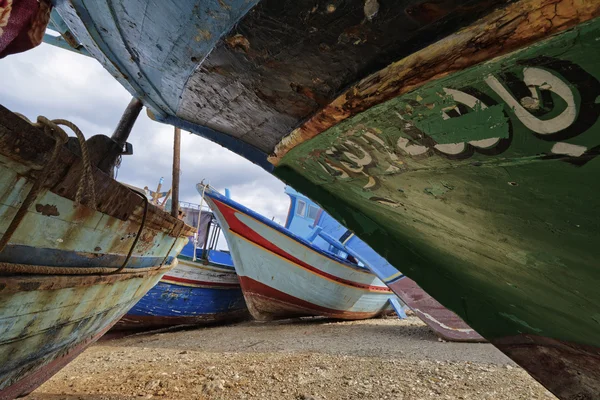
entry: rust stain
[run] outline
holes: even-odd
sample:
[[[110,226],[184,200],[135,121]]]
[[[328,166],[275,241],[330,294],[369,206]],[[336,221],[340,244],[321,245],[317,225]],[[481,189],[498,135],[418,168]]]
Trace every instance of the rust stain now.
[[[231,6],[225,3],[224,0],[218,0],[219,3],[221,7],[227,10],[231,10]]]
[[[596,399],[600,389],[600,349],[597,347],[530,334],[521,334],[492,340],[492,344],[515,361],[560,399]]]
[[[343,44],[351,44],[358,45],[363,43],[367,41],[367,31],[362,23],[358,25],[352,26],[346,29],[342,32],[338,38],[338,43]]]
[[[101,274],[87,275],[44,276],[44,275],[19,276],[9,280],[5,280],[5,285],[1,288],[3,294],[10,293],[16,293],[24,291],[58,290],[59,289],[75,287],[84,287],[93,286],[99,284],[111,284],[116,282],[139,278],[147,279],[152,276],[164,273],[165,269],[171,268],[162,268],[154,270],[139,272],[130,272],[118,274],[100,275]]]
[[[308,87],[293,82],[289,85],[294,91],[306,97],[311,99],[321,106],[326,106],[327,102],[326,98],[316,93]]]
[[[57,209],[56,205],[47,204],[43,205],[38,203],[35,206],[36,211],[40,213],[45,216],[59,216],[60,214]]]
[[[207,41],[211,39],[212,35],[210,31],[201,29],[198,29],[198,34],[195,38],[196,41],[198,42],[202,40],[203,40]]]
[[[74,222],[75,221],[81,221],[91,219],[95,214],[95,210],[80,204],[81,205],[75,205],[75,208],[72,217]]]
[[[236,34],[236,35],[231,36],[226,39],[225,40],[226,43],[230,48],[240,50],[246,53],[248,53],[250,49],[250,43],[247,38],[240,34]]]
[[[136,251],[142,252],[144,253],[152,250],[155,246],[154,242],[157,235],[157,231],[148,230],[144,230],[142,233],[136,246]]]
[[[446,16],[453,10],[455,3],[453,0],[436,0],[432,1],[427,1],[411,5],[405,9],[406,14],[421,24],[426,25],[434,22]],[[460,7],[466,9],[469,7]]]
[[[561,32],[594,18],[600,15],[600,2],[596,0],[522,0],[494,12],[474,24],[427,47],[361,80],[317,113],[303,125],[282,139],[268,160],[276,166],[285,154],[298,145],[314,137],[342,121],[376,105],[413,90],[433,80],[439,79],[459,71],[530,45],[553,34]]]

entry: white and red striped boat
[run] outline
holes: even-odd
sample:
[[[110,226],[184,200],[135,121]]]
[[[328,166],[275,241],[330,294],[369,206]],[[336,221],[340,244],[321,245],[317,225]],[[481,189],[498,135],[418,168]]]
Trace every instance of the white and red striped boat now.
[[[322,316],[344,319],[364,319],[373,317],[390,310],[389,301],[394,295],[386,285],[367,269],[322,250],[277,224],[207,187],[203,192],[220,225],[227,240],[248,308],[255,319],[267,320],[303,316]]]

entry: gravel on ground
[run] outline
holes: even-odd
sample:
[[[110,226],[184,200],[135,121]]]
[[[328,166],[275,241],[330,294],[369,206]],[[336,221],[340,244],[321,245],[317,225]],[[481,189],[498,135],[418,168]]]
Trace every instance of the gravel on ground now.
[[[227,326],[137,334],[100,342],[90,348],[26,399],[31,400],[60,400],[191,399],[196,400],[219,399],[287,399],[302,400],[389,399],[410,400],[431,399],[550,400],[555,398],[523,370],[489,344],[450,343],[439,340],[418,318],[411,316],[404,320],[389,318],[342,322],[320,319],[299,319],[265,323],[248,322]]]

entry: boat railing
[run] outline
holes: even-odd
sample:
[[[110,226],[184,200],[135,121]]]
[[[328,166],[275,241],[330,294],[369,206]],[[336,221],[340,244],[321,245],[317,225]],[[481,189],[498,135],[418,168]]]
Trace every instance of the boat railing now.
[[[202,206],[198,204],[186,202],[184,201],[180,201],[179,204],[181,209],[186,208],[196,210],[200,210],[201,208],[203,212],[206,211],[210,211],[210,208],[206,205],[202,205]]]
[[[324,240],[330,245],[336,249],[340,250],[353,257],[359,262],[358,266],[365,269],[371,270],[368,262],[364,259],[356,252],[351,249],[349,249],[346,245],[334,238],[328,234],[319,230],[317,233],[318,236]]]

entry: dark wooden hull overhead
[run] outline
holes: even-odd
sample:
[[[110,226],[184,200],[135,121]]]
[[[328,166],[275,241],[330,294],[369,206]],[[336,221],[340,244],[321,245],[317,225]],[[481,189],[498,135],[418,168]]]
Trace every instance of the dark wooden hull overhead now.
[[[314,200],[394,265],[563,399],[600,397],[600,267],[599,165],[600,97],[600,2],[596,0],[409,0],[333,0],[329,1],[219,0],[144,1],[140,0],[55,0],[56,10],[77,39],[131,93],[142,100],[156,120],[178,126],[217,142],[278,176]]]
[[[280,140],[330,102],[356,81],[472,23],[508,1],[504,0],[407,0],[403,1],[347,0],[317,1],[271,0],[258,2],[254,0],[208,1],[154,2],[148,5],[136,0],[114,1],[73,1],[57,0],[57,10],[77,37],[132,94],[141,98],[157,120],[175,124],[220,143],[269,170],[273,168],[266,160]]]
[[[424,2],[415,0],[394,2],[372,2],[378,7],[376,18],[365,15],[365,0],[339,1],[323,1],[269,0],[260,2],[221,40],[199,68],[193,72],[186,84],[177,113],[178,118],[225,133],[257,148],[269,155],[282,138],[338,96],[340,92],[358,80],[465,26],[504,1],[490,0],[485,1],[447,0]]]

